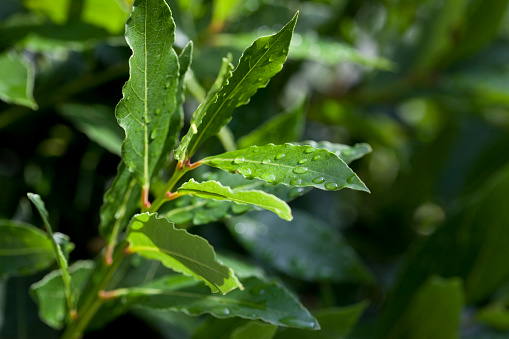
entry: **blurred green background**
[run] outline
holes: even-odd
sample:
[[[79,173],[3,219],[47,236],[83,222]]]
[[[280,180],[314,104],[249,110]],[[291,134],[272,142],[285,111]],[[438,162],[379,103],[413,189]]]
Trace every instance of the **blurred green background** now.
[[[302,223],[291,226],[256,217],[288,234],[300,230],[292,241],[304,243],[318,224],[336,238],[297,247],[298,255],[309,260],[279,263],[255,249],[265,248],[284,257],[287,246],[260,242],[246,246],[243,238],[220,223],[193,228],[218,248],[240,254],[258,263],[297,293],[310,310],[347,306],[364,301],[368,304],[349,336],[353,338],[509,338],[509,119],[509,13],[507,0],[317,0],[313,1],[281,0],[167,0],[177,25],[176,49],[183,48],[189,39],[194,41],[193,77],[188,79],[187,123],[204,88],[211,85],[224,55],[232,53],[235,61],[254,38],[279,30],[299,9],[300,13],[287,64],[265,89],[260,90],[248,105],[238,108],[229,127],[237,140],[279,113],[292,110],[296,102],[304,102],[303,119],[297,119],[289,136],[272,135],[275,141],[285,137],[300,140],[324,140],[351,145],[367,141],[374,151],[351,165],[371,190],[371,195],[346,190],[334,193],[313,191],[291,203]],[[1,0],[0,11],[0,218],[15,219],[41,225],[26,197],[26,191],[41,194],[54,224],[76,244],[71,260],[95,257],[103,244],[97,233],[103,193],[115,174],[124,132],[115,124],[114,109],[128,75],[129,50],[122,35],[131,4],[121,0]],[[23,328],[27,338],[55,337],[55,333],[37,321],[36,308],[26,290],[39,277],[13,278],[0,282],[0,338],[11,338]],[[109,325],[104,333],[127,334],[135,326],[146,326],[148,338],[189,338],[183,321],[142,321],[130,314]],[[335,261],[333,266],[324,266],[328,259],[318,254],[339,247],[339,252],[353,256],[350,262]],[[212,140],[203,154],[222,152],[220,141]],[[362,270],[364,275],[348,274],[349,270]],[[233,231],[236,221],[227,221]]]

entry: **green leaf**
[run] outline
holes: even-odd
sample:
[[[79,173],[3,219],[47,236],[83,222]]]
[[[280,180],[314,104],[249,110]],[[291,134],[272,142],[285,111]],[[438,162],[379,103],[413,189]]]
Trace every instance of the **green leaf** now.
[[[365,55],[351,46],[344,43],[334,41],[330,41],[310,34],[295,33],[290,48],[288,57],[291,59],[302,60],[310,60],[332,66],[336,65],[343,62],[350,62],[366,66],[384,70],[394,70],[397,66],[391,61],[385,58]],[[239,49],[255,39],[260,35],[257,33],[248,33],[246,34],[221,34],[216,36],[214,41],[216,45],[223,46],[231,46]],[[267,34],[273,34],[270,30]]]
[[[38,106],[33,97],[32,90],[33,92],[34,73],[33,66],[29,63],[24,61],[19,57],[11,53],[2,53],[0,56],[0,68],[3,72],[0,76],[0,99],[8,103],[19,104],[36,110]]]
[[[163,278],[141,287],[135,288],[118,289],[111,292],[118,298],[123,298],[127,304],[140,307],[183,312],[190,315],[199,315],[207,313],[219,318],[238,317],[255,320],[261,320],[278,326],[311,329],[315,330],[319,329],[319,324],[302,305],[293,294],[277,282],[266,282],[253,277],[243,281],[245,289],[242,291],[238,289],[231,292],[227,296],[211,295],[208,290],[202,286],[197,286],[176,290],[171,283],[171,278]]]
[[[174,224],[163,218],[159,219],[155,214],[136,214],[132,220],[126,237],[130,245],[129,250],[134,253],[138,253],[145,258],[159,260],[164,265],[174,270],[194,277],[205,282],[213,292],[220,292],[224,294],[238,287],[242,286],[230,269],[218,263],[211,245],[203,238],[193,235],[182,229],[175,229]]]
[[[388,337],[396,339],[399,338],[411,338],[420,339],[431,338],[442,339],[457,338],[458,336],[460,317],[464,302],[462,286],[460,279],[454,278],[449,279],[433,276],[418,290],[412,299],[409,307],[398,323],[394,324],[393,330]]]
[[[325,149],[335,154],[339,157],[347,164],[349,164],[353,161],[362,158],[363,156],[372,152],[372,149],[370,145],[366,143],[359,143],[352,146],[334,143],[327,141],[315,141],[309,140],[296,143],[294,144],[305,145],[309,145],[321,149]]]
[[[117,169],[117,175],[108,189],[105,193],[103,199],[103,204],[100,210],[100,221],[99,230],[100,234],[106,238],[109,244],[114,244],[119,233],[126,228],[131,216],[139,209],[139,197],[141,189],[127,169],[122,160]]]
[[[282,222],[269,213],[260,212],[227,220],[228,228],[247,250],[279,270],[291,276],[308,281],[330,280],[336,282],[371,282],[372,276],[350,245],[331,227],[319,219],[299,210],[294,210],[295,219],[291,222]]]
[[[197,148],[208,138],[218,133],[231,119],[234,108],[246,104],[259,88],[265,87],[273,76],[280,71],[288,53],[289,46],[298,15],[297,13],[292,20],[275,35],[260,38],[253,42],[251,46],[246,49],[241,57],[238,65],[232,75],[217,93],[217,100],[211,103],[200,117],[191,123],[191,128],[177,149],[176,156],[180,161],[190,158],[195,153]]]
[[[178,148],[174,151],[175,157],[180,161],[184,161],[186,157],[186,152],[188,152],[188,148],[190,143],[198,132],[198,128],[204,121],[204,119],[210,123],[210,116],[207,116],[207,112],[214,103],[218,101],[219,91],[225,86],[227,86],[232,75],[233,66],[231,62],[231,54],[228,54],[227,58],[223,58],[222,61],[221,67],[214,83],[209,90],[203,101],[194,113],[193,116],[188,133],[182,138]],[[189,154],[188,158],[191,158]]]
[[[113,109],[107,106],[99,105],[69,104],[64,104],[59,107],[59,111],[64,117],[68,119],[82,132],[90,139],[109,151],[114,154],[120,155],[121,151],[121,147],[124,136],[123,130],[118,125],[115,118]]]
[[[161,156],[158,163],[155,168],[154,173],[158,173],[168,162],[171,157],[171,153],[177,144],[184,121],[184,109],[183,105],[185,100],[185,78],[192,62],[193,44],[191,40],[184,48],[179,56],[179,65],[180,65],[177,91],[176,96],[176,111],[172,114],[166,139]]]
[[[241,205],[228,201],[214,201],[188,196],[182,196],[163,205],[159,212],[171,221],[179,225],[191,224],[196,225],[201,225],[220,220],[227,217],[243,214],[255,208],[253,205]],[[280,199],[286,201],[290,201],[310,191],[312,188],[293,187],[289,187],[282,185],[271,185],[263,181],[257,180],[248,180],[241,176],[233,175],[223,171],[216,170],[214,173],[206,173],[198,178],[205,180],[214,180],[225,184],[235,190],[259,190],[276,196]]]
[[[68,264],[65,252],[59,244],[53,233],[52,228],[49,222],[49,216],[44,203],[38,194],[28,193],[27,195],[37,209],[44,223],[45,228],[49,235],[52,243],[53,249],[56,259],[58,265],[62,275],[62,279],[65,287],[65,293],[67,301],[68,310],[71,311],[75,306],[75,298],[74,293],[72,289],[71,282],[71,277],[68,270]]]
[[[320,189],[333,191],[345,188],[369,192],[366,186],[350,168],[335,154],[323,149],[317,149],[311,146],[301,146],[288,143],[283,145],[268,145],[259,147],[254,146],[244,149],[208,157],[199,162],[233,173],[238,173],[249,179],[254,178],[263,180],[271,184],[281,184],[289,186],[302,187],[312,186]]]
[[[318,332],[312,332],[288,328],[278,332],[275,338],[278,339],[327,339],[331,338],[340,339],[344,339],[348,338],[350,333],[360,317],[365,310],[368,304],[368,303],[364,301],[350,306],[342,307],[337,307],[319,310],[313,313],[320,324],[321,328]]]
[[[287,112],[275,116],[264,124],[238,140],[238,145],[240,149],[255,145],[264,145],[269,143],[280,144],[297,141],[302,134],[304,129],[306,100],[304,100],[293,107]]]
[[[266,209],[275,213],[281,218],[285,220],[292,220],[291,209],[285,202],[275,196],[262,191],[248,190],[250,191],[238,190],[232,191],[231,187],[226,187],[215,181],[210,181],[199,183],[191,179],[190,181],[185,183],[178,189],[178,193],[182,195],[192,195],[203,198],[217,200],[226,200],[234,202],[238,204],[249,204]]]
[[[126,134],[122,149],[122,154],[125,164],[141,186],[147,196],[151,177],[162,153],[172,114],[175,109],[179,69],[178,58],[172,47],[175,37],[175,27],[170,10],[164,0],[151,1],[139,0],[134,4],[132,13],[126,24],[126,39],[133,52],[130,61],[130,77],[123,89],[123,96],[116,108],[117,119]]]
[[[239,205],[229,201],[214,202],[204,199],[188,197],[185,196],[178,199],[168,202],[161,208],[160,213],[173,222],[180,225],[184,225],[190,223],[194,225],[201,225],[220,220],[227,217],[234,216],[245,213],[253,209],[251,206]],[[233,189],[246,190],[260,190],[272,194],[285,201],[290,201],[309,192],[311,188],[293,187],[289,187],[282,185],[278,185],[274,186],[263,181],[253,180],[247,180],[242,176],[232,175],[223,171],[219,171],[214,173],[207,173],[201,177],[205,180],[215,180],[227,185]],[[325,141],[318,142],[312,141],[305,141],[298,144],[308,145],[329,150],[337,155],[348,164],[352,161],[361,157],[371,151],[371,147],[367,144],[357,144],[353,146],[332,143]]]
[[[65,287],[62,278],[61,271],[55,270],[48,274],[41,280],[30,287],[30,291],[32,295],[39,307],[39,315],[41,320],[53,328],[60,329],[64,327],[66,315],[66,306]],[[69,267],[69,272],[71,276],[73,289],[79,293],[85,286],[88,278],[95,264],[91,261],[78,261]]]
[[[44,269],[51,265],[54,261],[55,257],[53,251],[52,243],[44,232],[34,226],[17,221],[0,219],[0,280],[10,275],[28,275]]]

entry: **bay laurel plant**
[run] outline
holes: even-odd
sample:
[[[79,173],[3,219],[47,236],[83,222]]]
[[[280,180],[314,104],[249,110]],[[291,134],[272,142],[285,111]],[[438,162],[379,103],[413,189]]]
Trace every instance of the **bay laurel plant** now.
[[[37,194],[27,194],[42,217],[46,232],[27,224],[12,221],[2,224],[3,241],[13,256],[0,258],[1,274],[27,274],[45,269],[56,262],[59,267],[31,287],[31,293],[38,304],[40,318],[51,327],[63,330],[63,338],[80,338],[87,329],[98,328],[129,309],[139,307],[158,310],[171,310],[192,315],[209,314],[217,318],[235,317],[266,322],[274,329],[278,326],[318,330],[321,326],[299,300],[280,283],[266,278],[225,257],[219,257],[206,239],[188,232],[188,226],[216,221],[232,214],[244,213],[254,209],[265,209],[288,221],[293,219],[288,201],[315,188],[328,191],[335,191],[346,188],[368,192],[366,186],[347,164],[369,152],[369,145],[361,144],[352,147],[320,141],[257,145],[196,159],[197,151],[210,138],[222,133],[237,107],[248,103],[257,90],[266,86],[271,78],[280,71],[287,57],[298,13],[276,34],[257,39],[243,53],[235,68],[230,56],[224,58],[216,79],[192,117],[188,131],[180,134],[184,124],[185,76],[191,70],[193,46],[191,41],[178,53],[174,48],[175,26],[170,9],[164,0],[136,0],[126,26],[125,38],[132,51],[130,62],[130,77],[122,89],[123,96],[116,108],[116,117],[125,134],[122,149],[122,159],[115,178],[106,192],[100,214],[99,232],[106,240],[105,248],[95,261],[79,261],[69,265],[69,254],[73,245],[68,237],[52,230],[44,203]],[[128,259],[136,258],[162,264],[162,273],[133,285],[125,286],[114,279]],[[182,223],[178,212],[184,210],[188,218]],[[194,171],[199,168],[209,167],[210,172]]]

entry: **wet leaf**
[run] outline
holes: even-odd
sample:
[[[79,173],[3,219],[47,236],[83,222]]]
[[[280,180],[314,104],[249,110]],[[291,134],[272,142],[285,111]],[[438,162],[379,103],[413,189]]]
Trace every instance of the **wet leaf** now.
[[[176,289],[172,282],[172,277],[160,279],[144,286],[113,290],[114,295],[118,298],[122,298],[128,305],[163,310],[184,312],[190,315],[199,315],[207,313],[219,318],[238,317],[247,319],[260,320],[279,326],[302,328],[316,330],[320,328],[318,323],[302,305],[293,294],[277,282],[266,282],[253,277],[244,280],[242,285],[246,288],[242,291],[237,289],[224,296],[210,294],[208,289],[202,286],[198,286]]]
[[[280,71],[288,53],[289,46],[297,19],[297,13],[292,20],[275,35],[259,38],[249,47],[245,50],[236,68],[230,78],[226,77],[223,85],[210,100],[206,99],[201,110],[199,109],[193,118],[190,129],[175,152],[177,159],[182,160],[189,158],[195,153],[197,148],[208,138],[218,133],[231,119],[234,109],[239,106],[246,104],[259,88],[265,87],[273,76]]]
[[[116,108],[116,115],[119,125],[124,129],[126,134],[122,147],[122,156],[126,166],[147,194],[152,174],[162,154],[172,115],[175,111],[176,97],[179,74],[178,58],[172,47],[175,37],[175,27],[170,10],[165,1],[160,0],[156,1],[139,0],[134,4],[132,13],[126,24],[126,39],[133,52],[129,62],[130,66],[130,77],[123,88],[123,96]]]
[[[336,154],[324,149],[318,149],[312,146],[302,146],[288,143],[283,145],[268,145],[259,147],[254,146],[244,149],[208,157],[199,162],[233,173],[238,173],[247,178],[254,178],[263,180],[271,184],[280,184],[297,187],[312,187],[332,191],[347,188],[369,192],[366,186],[350,168]]]
[[[0,279],[10,275],[28,275],[44,269],[51,265],[55,259],[52,244],[46,233],[32,225],[16,221],[0,219]]]
[[[225,294],[234,289],[242,286],[229,268],[217,262],[212,246],[203,238],[193,235],[182,229],[175,229],[174,224],[163,218],[157,218],[156,214],[143,213],[134,216],[129,227],[127,237],[130,252],[137,253],[146,258],[159,260],[163,265],[176,271],[204,281],[213,292],[220,292]]]
[[[252,205],[269,210],[275,213],[281,218],[287,220],[292,220],[291,209],[285,202],[275,196],[262,191],[254,190],[233,190],[229,187],[221,185],[221,183],[214,181],[208,181],[199,183],[191,179],[190,181],[185,183],[179,188],[177,192],[182,195],[191,195],[203,198],[217,200],[225,200],[234,202],[238,204],[245,204]]]

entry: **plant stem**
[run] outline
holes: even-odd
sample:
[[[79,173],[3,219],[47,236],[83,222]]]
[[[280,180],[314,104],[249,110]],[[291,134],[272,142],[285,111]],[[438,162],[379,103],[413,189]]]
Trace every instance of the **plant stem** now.
[[[180,161],[177,165],[175,170],[172,176],[161,191],[162,192],[153,202],[151,206],[147,211],[151,213],[155,212],[161,207],[163,203],[167,201],[167,197],[166,193],[170,191],[185,173],[191,169],[186,166],[181,166]]]
[[[113,275],[125,256],[124,251],[127,246],[127,242],[126,242],[118,246],[113,256],[113,263],[110,265],[106,265],[102,257],[96,260],[96,267],[92,273],[90,280],[92,284],[91,288],[87,289],[80,299],[80,304],[78,307],[77,319],[70,323],[62,335],[61,339],[78,339],[82,337],[83,333],[87,326],[101,306],[103,302],[99,295],[107,286]],[[93,281],[96,276],[99,281]]]

